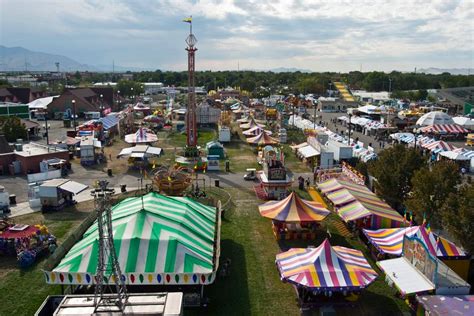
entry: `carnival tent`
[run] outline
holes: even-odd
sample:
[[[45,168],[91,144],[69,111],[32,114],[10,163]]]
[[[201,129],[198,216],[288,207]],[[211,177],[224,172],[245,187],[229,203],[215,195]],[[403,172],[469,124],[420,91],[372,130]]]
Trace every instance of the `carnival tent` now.
[[[422,143],[421,147],[425,148],[435,153],[438,153],[444,151],[449,151],[455,149],[455,147],[445,142],[440,140],[441,141],[435,141],[427,143]]]
[[[427,113],[423,115],[417,120],[416,125],[421,126],[425,126],[439,124],[443,125],[446,124],[454,124],[454,122],[452,118],[447,114],[441,111],[433,111]]]
[[[426,230],[427,229],[423,226],[415,226],[403,228],[396,228],[372,230],[368,230],[364,229],[363,232],[365,234],[369,241],[380,253],[385,254],[400,256],[402,252],[403,241],[404,235],[411,237],[421,230],[426,231],[421,235],[425,236],[424,241],[428,244],[430,249],[435,249],[436,257],[453,257],[466,256],[466,253],[460,248],[453,243]]]
[[[271,135],[272,135],[272,132],[264,129],[258,126],[256,126],[254,127],[249,129],[243,132],[242,134],[247,137],[253,136],[257,136],[259,134],[264,131],[266,134]]]
[[[468,161],[472,159],[461,152],[449,151],[443,151],[445,152],[440,152],[439,155],[451,160],[460,161]]]
[[[470,118],[466,117],[458,116],[460,117],[454,117],[453,120],[455,123],[465,128],[470,129],[474,129],[474,120]]]
[[[147,129],[145,128],[140,127],[134,134],[131,134],[125,135],[125,142],[130,143],[149,143],[156,142],[158,139],[156,135]]]
[[[301,198],[294,192],[293,192],[284,199],[279,201],[269,201],[259,206],[259,211],[262,216],[274,220],[285,222],[308,222],[321,221],[331,212],[322,206],[319,202],[305,200]]]
[[[282,280],[296,285],[305,287],[316,291],[320,290],[343,291],[357,290],[366,287],[376,279],[377,274],[371,267],[363,255],[361,251],[339,246],[331,246],[327,238],[321,245],[316,248],[293,248],[276,256],[276,263]]]
[[[429,125],[419,129],[421,133],[447,134],[460,134],[469,133],[469,130],[459,125],[455,124],[437,124],[435,125]]]
[[[252,117],[251,117],[249,122],[244,124],[241,124],[240,127],[242,129],[246,129],[244,130],[250,129],[256,127],[264,127],[264,125],[257,123],[255,119]]]
[[[270,145],[274,145],[279,143],[279,141],[277,139],[273,138],[270,136],[264,131],[263,130],[260,134],[254,137],[247,138],[247,142],[250,144],[261,146]]]
[[[165,196],[152,192],[140,197],[135,197],[126,199],[112,207],[112,225],[114,236],[114,242],[118,259],[123,275],[126,284],[191,284],[211,284],[214,280],[218,265],[219,250],[220,218],[216,209],[199,203],[189,198]],[[45,271],[46,282],[52,284],[91,284],[95,282],[94,277],[97,271],[99,236],[96,220],[93,225],[85,232],[83,236],[68,252],[58,265],[51,271]]]
[[[119,154],[118,153],[117,158],[124,157],[145,158],[147,158],[155,156],[160,156],[162,152],[162,148],[154,147],[146,145],[138,145],[136,146],[127,148],[123,148]]]

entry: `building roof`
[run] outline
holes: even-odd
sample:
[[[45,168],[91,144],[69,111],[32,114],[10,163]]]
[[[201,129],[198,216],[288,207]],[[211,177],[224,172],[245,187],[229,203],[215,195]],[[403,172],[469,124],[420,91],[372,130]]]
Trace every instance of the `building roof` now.
[[[0,154],[11,153],[13,152],[13,150],[12,146],[10,146],[6,139],[4,135],[0,135]]]
[[[25,124],[26,129],[28,129],[28,130],[32,128],[38,127],[39,125],[38,123],[30,120],[24,119],[20,119],[21,121],[21,123]]]

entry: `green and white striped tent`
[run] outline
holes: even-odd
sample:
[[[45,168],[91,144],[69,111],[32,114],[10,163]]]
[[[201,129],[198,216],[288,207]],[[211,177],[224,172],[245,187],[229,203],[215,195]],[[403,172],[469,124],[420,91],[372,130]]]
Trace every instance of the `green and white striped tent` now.
[[[216,208],[207,206],[185,197],[171,197],[152,192],[140,197],[129,198],[112,207],[112,222],[116,252],[122,272],[122,276],[126,284],[140,285],[159,284],[209,284],[214,281],[218,265],[218,260],[220,252],[220,216]],[[47,284],[94,284],[99,251],[97,220],[93,225],[84,233],[83,238],[74,245],[56,267],[50,271],[44,271]]]

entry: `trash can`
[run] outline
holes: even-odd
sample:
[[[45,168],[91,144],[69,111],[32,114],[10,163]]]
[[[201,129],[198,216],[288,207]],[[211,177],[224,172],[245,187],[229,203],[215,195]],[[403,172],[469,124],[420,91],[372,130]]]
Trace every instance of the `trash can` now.
[[[219,187],[220,183],[220,181],[219,180],[215,180],[215,187]]]
[[[9,198],[10,205],[16,205],[16,196],[15,194],[11,194],[10,193]]]
[[[112,176],[112,169],[108,168],[110,169],[107,169],[107,172],[108,176]]]
[[[122,184],[120,185],[121,191],[122,193],[126,192],[126,184]]]

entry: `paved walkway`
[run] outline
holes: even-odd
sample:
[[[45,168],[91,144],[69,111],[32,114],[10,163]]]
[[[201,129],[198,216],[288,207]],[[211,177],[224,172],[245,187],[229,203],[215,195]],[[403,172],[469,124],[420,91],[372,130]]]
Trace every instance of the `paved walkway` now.
[[[37,207],[33,208],[30,206],[29,202],[23,202],[10,207],[11,212],[9,215],[11,218],[29,214],[41,211],[41,207]],[[91,188],[89,188],[74,197],[75,201],[79,203],[81,202],[88,201],[92,200],[93,198],[90,194]],[[120,187],[114,187],[115,191],[115,195],[121,194]],[[135,191],[139,189],[138,187],[127,187],[127,191]]]

